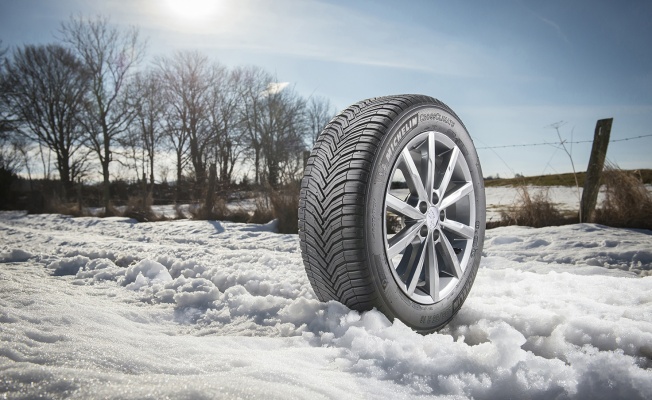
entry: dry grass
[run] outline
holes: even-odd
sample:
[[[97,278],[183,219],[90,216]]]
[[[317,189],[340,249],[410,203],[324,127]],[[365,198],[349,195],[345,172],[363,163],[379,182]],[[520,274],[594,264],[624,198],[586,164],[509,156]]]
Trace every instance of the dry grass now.
[[[122,212],[113,211],[113,215],[118,215],[134,219],[140,222],[152,222],[166,220],[164,216],[154,213],[151,207],[152,203],[151,197],[149,196],[145,199],[141,196],[129,196],[125,210]]]
[[[299,185],[290,185],[282,190],[271,192],[270,199],[274,216],[278,221],[278,229],[279,233],[298,233],[298,218],[299,196]]]
[[[205,210],[203,206],[188,209],[193,219],[204,220],[208,219],[246,223],[251,223],[264,224],[274,219],[278,219],[278,233],[298,233],[298,207],[299,193],[298,188],[293,185],[276,191],[269,189],[262,193],[256,200],[256,207],[252,215],[243,209],[229,210],[224,199],[217,199],[212,210]]]
[[[298,227],[299,185],[295,185],[290,185],[278,190],[267,188],[261,195],[257,197],[255,210],[248,222],[253,223],[266,223],[274,219],[278,220],[278,233],[298,233]]]
[[[257,207],[257,208],[252,217],[249,212],[242,208],[238,208],[233,210],[229,209],[226,200],[219,198],[215,200],[212,210],[208,210],[202,205],[195,207],[190,207],[188,211],[193,219],[200,220],[214,220],[227,221],[239,223],[266,223],[274,218],[271,212],[266,213],[262,212],[262,208]],[[177,208],[177,214],[183,214],[180,209]]]
[[[632,171],[625,171],[613,165],[607,165],[602,176],[602,182],[606,189],[605,198],[600,208],[596,209],[593,221],[607,226],[648,229],[652,229],[652,195],[645,186],[642,178]]]
[[[178,220],[185,219],[187,218],[180,206],[179,204],[175,204],[174,208],[175,212],[175,214],[174,219]]]
[[[274,219],[274,215],[273,211],[271,207],[270,200],[266,193],[261,194],[263,195],[257,197],[255,203],[255,209],[253,213],[248,222],[252,223],[263,224],[268,222]]]
[[[219,198],[214,201],[212,209],[208,209],[202,204],[197,207],[190,207],[188,211],[193,219],[200,220],[229,220],[230,212],[224,200]]]
[[[90,215],[85,208],[80,209],[77,203],[58,203],[56,204],[50,204],[49,208],[51,209],[50,211],[55,213],[72,216],[73,217],[84,217]]]
[[[536,227],[555,226],[569,223],[568,218],[565,218],[550,199],[549,194],[547,189],[541,190],[532,195],[527,186],[518,186],[517,190],[519,197],[517,203],[501,213],[501,220],[499,224],[495,224],[489,227],[515,225]]]

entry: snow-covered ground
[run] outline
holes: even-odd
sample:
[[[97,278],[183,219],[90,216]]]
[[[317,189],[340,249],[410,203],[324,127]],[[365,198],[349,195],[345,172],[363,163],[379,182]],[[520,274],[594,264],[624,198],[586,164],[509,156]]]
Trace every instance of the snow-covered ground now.
[[[508,227],[488,231],[481,267],[469,298],[451,324],[439,333],[422,336],[374,311],[359,314],[335,302],[318,303],[304,273],[296,235],[273,234],[274,225],[251,225],[189,220],[139,224],[124,218],[83,218],[3,212],[0,216],[0,397],[17,398],[305,398],[521,398],[652,399],[652,276],[652,232],[617,229],[588,224],[539,229]]]

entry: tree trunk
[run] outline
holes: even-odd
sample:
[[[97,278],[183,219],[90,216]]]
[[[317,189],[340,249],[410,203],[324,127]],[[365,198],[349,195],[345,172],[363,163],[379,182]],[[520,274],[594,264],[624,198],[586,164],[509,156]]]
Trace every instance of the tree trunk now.
[[[78,208],[80,215],[83,215],[83,208],[82,189],[82,183],[80,178],[78,178],[77,189],[77,196]]]
[[[254,147],[255,153],[255,184],[259,185],[260,183],[260,178],[259,174],[260,168],[260,150],[258,146]]]
[[[213,210],[214,206],[215,195],[216,179],[216,163],[211,163],[210,168],[208,183],[208,187],[206,193],[206,197],[202,213],[202,217],[206,219],[212,219]]]
[[[148,187],[147,183],[146,174],[147,173],[143,172],[142,177],[142,209],[143,211],[148,209],[148,203],[147,199],[148,195]]]
[[[103,204],[105,211],[105,216],[112,216],[113,212],[111,208],[110,199],[110,186],[109,165],[109,161],[107,157],[106,159],[102,161],[103,179]]]
[[[152,197],[153,200],[153,195],[155,183],[154,174],[154,155],[152,154],[150,158],[150,184],[148,193],[150,197]]]
[[[58,168],[62,186],[62,198],[65,203],[68,199],[68,196],[72,196],[73,190],[73,183],[71,180],[70,175],[69,164],[68,166],[69,160],[65,159],[61,157],[58,161]]]
[[[175,197],[174,201],[177,205],[180,199],[181,190],[182,172],[182,156],[183,155],[178,152],[177,153],[177,175],[176,182]]]

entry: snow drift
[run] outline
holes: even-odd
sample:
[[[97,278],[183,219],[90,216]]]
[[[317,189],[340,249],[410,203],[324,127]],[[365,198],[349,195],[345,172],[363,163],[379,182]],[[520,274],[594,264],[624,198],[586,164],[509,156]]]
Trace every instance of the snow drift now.
[[[539,229],[508,227],[488,231],[481,268],[466,303],[450,325],[440,332],[421,337],[399,321],[391,322],[376,310],[360,314],[337,303],[319,303],[305,277],[296,235],[279,235],[269,231],[273,227],[222,222],[182,221],[139,224],[124,218],[76,218],[3,212],[0,221],[0,392],[10,397],[133,398],[207,398],[220,397],[283,398],[563,398],[650,398],[652,394],[652,285],[652,232],[615,229],[589,224]]]

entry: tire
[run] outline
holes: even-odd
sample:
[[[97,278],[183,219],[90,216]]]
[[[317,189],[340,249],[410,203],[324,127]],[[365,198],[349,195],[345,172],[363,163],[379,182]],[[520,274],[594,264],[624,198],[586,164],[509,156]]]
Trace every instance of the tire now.
[[[354,310],[363,311],[377,308],[391,320],[397,318],[418,332],[427,333],[439,330],[450,321],[462,305],[473,283],[481,257],[485,228],[485,196],[481,167],[472,141],[464,125],[451,109],[436,99],[420,95],[399,95],[368,99],[353,105],[331,120],[321,133],[308,159],[302,182],[299,206],[299,236],[303,260],[307,275],[317,297],[322,301],[336,300]]]

